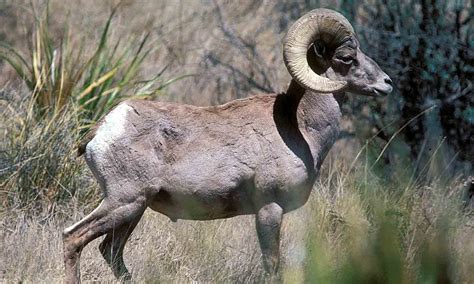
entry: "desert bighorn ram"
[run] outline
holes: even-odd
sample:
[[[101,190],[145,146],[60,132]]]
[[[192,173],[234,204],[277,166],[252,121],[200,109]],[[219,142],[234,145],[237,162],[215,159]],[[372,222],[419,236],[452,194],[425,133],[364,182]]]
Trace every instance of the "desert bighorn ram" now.
[[[208,220],[247,214],[256,214],[256,228],[266,271],[273,273],[278,269],[280,228],[283,214],[305,205],[323,160],[338,136],[341,111],[332,93],[348,92],[377,96],[392,92],[391,80],[374,61],[361,52],[355,33],[349,22],[340,13],[325,9],[316,9],[303,16],[292,25],[284,41],[284,61],[293,79],[286,93],[255,96],[233,101],[220,106],[200,107],[180,104],[134,100],[124,101],[104,117],[79,146],[79,154],[85,153],[85,159],[104,193],[104,199],[96,209],[76,224],[64,230],[64,257],[67,282],[74,283],[80,281],[79,260],[83,247],[99,236],[106,235],[99,249],[117,277],[131,277],[123,261],[123,248],[147,207],[166,215],[171,219]]]

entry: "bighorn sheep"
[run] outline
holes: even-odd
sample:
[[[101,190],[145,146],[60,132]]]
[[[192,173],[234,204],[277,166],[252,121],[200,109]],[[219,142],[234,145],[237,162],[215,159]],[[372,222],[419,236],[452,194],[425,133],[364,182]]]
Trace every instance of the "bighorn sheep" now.
[[[83,247],[99,236],[106,235],[99,249],[117,277],[131,278],[123,260],[123,248],[147,207],[166,215],[171,219],[208,220],[247,214],[256,214],[256,228],[266,271],[273,273],[278,269],[280,228],[283,214],[305,205],[323,160],[338,136],[341,111],[332,94],[347,91],[360,94],[377,96],[392,92],[391,80],[374,61],[361,52],[354,30],[348,21],[339,13],[325,9],[316,9],[303,16],[292,25],[284,41],[284,61],[293,79],[286,93],[255,96],[233,101],[220,106],[202,107],[171,103],[131,100],[122,102],[98,123],[98,127],[87,136],[79,147],[79,154],[85,153],[85,159],[104,193],[103,201],[94,211],[77,223],[63,231],[66,282],[74,283],[80,281],[79,260]]]

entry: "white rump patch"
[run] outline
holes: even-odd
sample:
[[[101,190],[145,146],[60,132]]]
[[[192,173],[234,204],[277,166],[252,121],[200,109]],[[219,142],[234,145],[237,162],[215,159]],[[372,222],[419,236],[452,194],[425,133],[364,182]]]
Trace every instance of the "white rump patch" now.
[[[126,121],[127,113],[133,108],[125,103],[121,103],[123,104],[118,105],[115,109],[105,116],[104,120],[98,129],[97,129],[95,137],[87,144],[86,150],[86,155],[92,153],[96,155],[101,155],[107,152],[110,146],[109,145],[119,138],[124,134],[127,120]]]

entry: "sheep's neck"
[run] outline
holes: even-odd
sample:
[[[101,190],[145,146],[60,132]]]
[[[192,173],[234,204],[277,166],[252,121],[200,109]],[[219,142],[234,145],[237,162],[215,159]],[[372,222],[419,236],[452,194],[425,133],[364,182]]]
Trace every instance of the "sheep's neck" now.
[[[315,169],[318,170],[327,153],[333,145],[339,134],[339,123],[341,116],[340,107],[332,94],[317,94],[307,91],[292,80],[286,93],[288,112],[288,116],[293,125],[300,132],[310,149],[315,163]]]

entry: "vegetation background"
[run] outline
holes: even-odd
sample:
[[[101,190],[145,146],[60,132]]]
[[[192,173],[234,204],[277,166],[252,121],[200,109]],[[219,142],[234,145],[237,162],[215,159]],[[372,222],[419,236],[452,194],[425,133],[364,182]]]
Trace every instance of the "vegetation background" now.
[[[464,0],[245,0],[241,1],[205,0],[70,1],[0,0],[0,155],[0,282],[61,282],[63,274],[61,232],[64,227],[77,221],[97,205],[101,194],[83,160],[75,157],[75,145],[93,123],[119,101],[131,96],[201,105],[218,104],[246,96],[285,91],[290,79],[282,60],[281,41],[290,24],[307,11],[319,7],[337,9],[349,19],[358,34],[363,50],[389,74],[395,83],[395,91],[385,99],[348,95],[343,105],[343,133],[325,162],[320,180],[306,206],[287,215],[284,222],[281,272],[278,280],[289,283],[310,282],[472,283],[474,266],[473,175],[474,110],[473,106],[474,42],[472,1]],[[126,247],[125,258],[137,282],[271,282],[263,272],[252,216],[206,222],[172,222],[154,212],[147,212]],[[84,250],[81,267],[83,280],[115,281],[98,252],[97,241]]]

